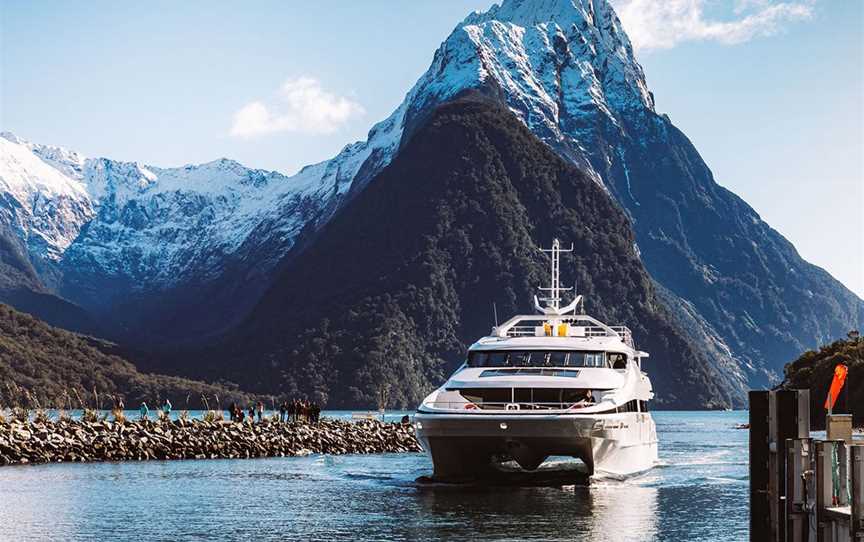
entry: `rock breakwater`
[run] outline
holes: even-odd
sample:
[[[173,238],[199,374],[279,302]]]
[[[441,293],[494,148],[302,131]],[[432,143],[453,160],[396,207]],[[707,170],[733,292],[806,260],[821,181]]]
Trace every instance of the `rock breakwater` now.
[[[401,452],[420,452],[411,424],[385,423],[373,420],[358,422],[323,419],[318,424],[270,422],[252,424],[226,421],[180,420],[88,421],[67,419],[55,421],[25,421],[15,420],[0,422],[0,465],[59,462],[240,458],[299,456],[315,453],[334,454]]]

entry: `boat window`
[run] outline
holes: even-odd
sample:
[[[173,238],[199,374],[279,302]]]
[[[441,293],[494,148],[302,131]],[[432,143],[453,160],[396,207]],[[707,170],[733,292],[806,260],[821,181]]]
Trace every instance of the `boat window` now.
[[[581,371],[569,369],[552,369],[530,368],[502,368],[498,369],[488,369],[481,372],[479,377],[489,377],[524,376],[527,375],[561,377],[578,377]]]
[[[562,396],[561,400],[565,403],[576,403],[585,399],[586,395],[585,390],[579,389],[574,389],[568,388],[566,389],[562,389]]]
[[[511,364],[509,361],[510,355],[506,352],[490,352],[488,359],[487,366],[498,367],[506,366],[510,366]]]
[[[539,403],[561,403],[562,388],[533,388],[533,401]]]
[[[470,402],[476,407],[483,410],[506,410],[509,404],[518,404],[520,410],[566,409],[578,404],[583,406],[595,404],[590,390],[586,389],[558,388],[462,388],[451,391],[457,391],[465,399]]]
[[[563,351],[552,351],[548,353],[546,359],[546,365],[551,366],[567,366],[567,359],[569,355],[569,352]]]
[[[507,352],[490,352],[479,351],[469,353],[468,365],[471,367],[506,367],[512,365],[509,361],[509,356]]]
[[[615,356],[624,356],[621,354],[598,352],[570,351],[475,351],[469,353],[468,362],[469,367],[575,367],[579,368],[586,367],[608,367],[607,356],[611,360]]]
[[[638,400],[632,400],[619,407],[616,409],[618,413],[634,412],[638,412]]]
[[[481,404],[486,403],[499,403],[504,404],[512,402],[512,388],[478,388],[476,389],[460,389],[459,392],[464,398],[473,403]]]
[[[615,369],[626,369],[626,355],[622,353],[608,353],[608,360],[611,367]]]
[[[571,352],[569,358],[568,366],[583,367],[606,367],[605,354],[602,352]]]
[[[532,394],[532,388],[514,388],[513,391],[514,401],[512,402],[519,403],[533,403]]]
[[[489,353],[480,351],[478,352],[473,352],[469,353],[468,365],[474,367],[483,367],[488,366]]]
[[[528,366],[532,365],[532,352],[528,351],[514,351],[510,353],[510,358],[509,365],[518,367],[523,366]],[[542,356],[544,354],[541,352],[535,352],[534,355],[535,359]]]

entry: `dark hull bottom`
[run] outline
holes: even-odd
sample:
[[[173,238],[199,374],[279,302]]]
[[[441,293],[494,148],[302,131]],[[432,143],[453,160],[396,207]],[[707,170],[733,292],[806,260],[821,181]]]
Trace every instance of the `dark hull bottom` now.
[[[547,481],[568,481],[572,483],[586,479],[593,471],[592,457],[589,440],[548,437],[521,438],[517,439],[480,437],[429,437],[425,443],[432,458],[434,467],[433,479],[437,481],[458,482],[477,480],[511,481],[517,484],[529,483],[533,481],[543,484]],[[549,456],[567,456],[580,459],[585,467],[581,470],[568,469],[559,471],[552,469],[537,469]]]

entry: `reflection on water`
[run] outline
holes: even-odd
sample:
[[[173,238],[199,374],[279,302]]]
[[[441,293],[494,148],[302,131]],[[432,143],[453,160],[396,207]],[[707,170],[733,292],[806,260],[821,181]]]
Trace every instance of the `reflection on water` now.
[[[266,459],[51,465],[0,468],[0,540],[167,540],[190,539],[217,540],[420,540],[443,539],[476,540],[688,540],[725,541],[747,538],[747,433],[730,428],[746,418],[746,413],[655,413],[661,442],[661,466],[644,475],[623,482],[607,481],[558,487],[468,487],[414,482],[432,469],[427,459],[420,454]]]

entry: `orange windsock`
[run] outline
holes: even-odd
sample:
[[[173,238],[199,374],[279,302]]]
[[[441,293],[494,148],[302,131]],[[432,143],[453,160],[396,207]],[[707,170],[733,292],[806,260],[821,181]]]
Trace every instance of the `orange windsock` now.
[[[824,407],[824,408],[829,410],[832,409],[844,384],[849,369],[844,364],[838,364],[835,368],[834,375]]]

